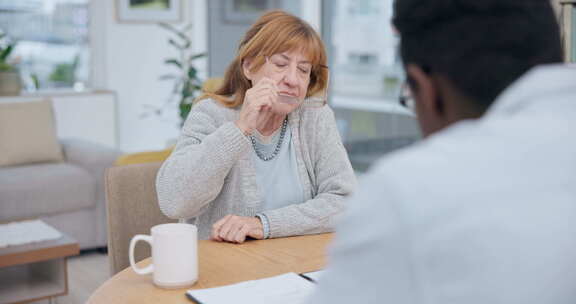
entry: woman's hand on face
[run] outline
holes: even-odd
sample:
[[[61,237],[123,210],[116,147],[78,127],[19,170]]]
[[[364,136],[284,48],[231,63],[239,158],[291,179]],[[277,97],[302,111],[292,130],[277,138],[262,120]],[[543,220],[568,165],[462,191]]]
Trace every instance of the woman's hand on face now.
[[[278,89],[274,81],[269,78],[264,77],[254,86],[248,90],[247,90],[239,117],[236,124],[244,134],[251,134],[256,128],[259,122],[263,120],[266,116],[265,114],[270,113],[273,103],[275,103],[278,95]]]
[[[217,241],[222,242],[243,243],[248,236],[256,239],[263,239],[263,227],[259,218],[255,217],[247,217],[232,215],[228,215],[215,223],[212,227],[211,239]]]

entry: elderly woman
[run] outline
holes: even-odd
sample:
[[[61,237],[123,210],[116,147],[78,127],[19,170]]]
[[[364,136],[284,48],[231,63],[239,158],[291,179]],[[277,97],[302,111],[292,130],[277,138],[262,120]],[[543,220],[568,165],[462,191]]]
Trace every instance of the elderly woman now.
[[[334,219],[343,209],[344,198],[355,189],[356,180],[345,150],[338,134],[333,113],[327,105],[311,106],[310,97],[325,90],[328,79],[325,49],[319,36],[307,23],[296,17],[280,11],[273,11],[262,16],[248,31],[239,46],[237,55],[226,71],[223,85],[215,93],[201,97],[190,113],[174,151],[161,167],[157,177],[157,189],[160,208],[169,218],[186,219],[198,226],[199,238],[241,243],[248,237],[260,239],[327,232],[333,229]]]

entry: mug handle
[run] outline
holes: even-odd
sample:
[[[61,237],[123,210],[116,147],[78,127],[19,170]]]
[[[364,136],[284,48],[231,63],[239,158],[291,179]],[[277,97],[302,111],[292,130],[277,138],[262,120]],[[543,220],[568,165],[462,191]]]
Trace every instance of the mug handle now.
[[[129,253],[129,257],[131,268],[138,274],[144,275],[147,274],[152,273],[154,268],[152,263],[146,267],[144,268],[140,268],[136,267],[136,264],[134,260],[134,252],[135,246],[138,241],[143,241],[147,242],[151,247],[152,245],[152,237],[148,235],[136,235],[131,239]]]

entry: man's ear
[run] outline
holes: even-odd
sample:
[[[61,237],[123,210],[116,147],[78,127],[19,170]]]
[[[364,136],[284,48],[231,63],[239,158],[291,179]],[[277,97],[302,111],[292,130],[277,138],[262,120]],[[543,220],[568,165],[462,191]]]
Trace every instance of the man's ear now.
[[[244,59],[242,63],[242,70],[244,75],[248,80],[252,80],[252,73],[250,68],[251,66],[251,60],[247,59]]]
[[[439,94],[439,88],[434,78],[423,70],[420,66],[413,64],[408,64],[406,67],[407,76],[413,81],[413,91],[412,93],[420,107],[428,113],[432,113],[435,115],[442,115],[444,106]]]

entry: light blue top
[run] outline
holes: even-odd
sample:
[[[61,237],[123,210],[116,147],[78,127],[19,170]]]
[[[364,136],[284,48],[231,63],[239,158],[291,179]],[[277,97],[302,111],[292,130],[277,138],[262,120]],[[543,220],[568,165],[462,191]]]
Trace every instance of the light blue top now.
[[[296,152],[293,146],[290,127],[288,127],[281,147],[279,152],[273,160],[264,161],[258,157],[254,151],[252,154],[254,161],[256,172],[256,179],[259,191],[263,197],[264,205],[264,210],[273,210],[295,204],[303,203],[305,199],[303,187],[299,177],[296,156]],[[280,131],[278,131],[267,141],[256,134],[254,137],[256,140],[256,146],[263,155],[268,156],[272,154],[277,145],[280,138]]]

